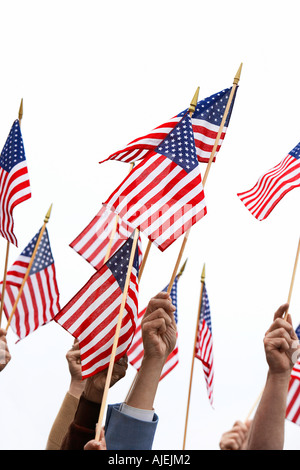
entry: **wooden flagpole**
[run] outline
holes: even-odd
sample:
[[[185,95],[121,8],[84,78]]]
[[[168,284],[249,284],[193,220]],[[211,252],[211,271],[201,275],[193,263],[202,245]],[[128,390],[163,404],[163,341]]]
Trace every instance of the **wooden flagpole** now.
[[[298,261],[300,249],[300,238],[299,238],[297,251],[296,254],[293,271],[291,280],[289,292],[288,297],[288,301],[287,299],[288,304],[290,304],[293,287],[294,283],[295,277]],[[285,314],[284,318],[285,320],[288,314],[288,309],[287,312]]]
[[[209,161],[207,165],[205,174],[203,178],[202,184],[204,188],[210,169],[212,161],[213,161],[220,138],[229,112],[236,88],[240,79],[242,64],[241,64],[234,78],[232,87],[220,126],[214,145],[213,149],[210,156]],[[191,228],[189,228],[185,233],[180,252],[179,253],[171,279],[169,286],[169,290],[171,291],[172,285],[174,281],[178,267],[188,239]]]
[[[10,242],[7,240],[6,254],[4,271],[2,289],[0,307],[0,326],[1,328],[2,315],[4,303],[4,298],[6,286],[6,281],[8,265]],[[23,115],[23,99],[22,97],[19,109],[19,116],[18,114],[19,124],[21,128],[21,122]]]
[[[17,307],[18,302],[20,298],[25,284],[30,272],[37,251],[44,232],[47,224],[49,220],[52,208],[52,203],[45,217],[44,222],[44,223],[41,229],[34,249],[28,266],[24,277],[14,304],[9,318],[6,327],[6,331],[7,331],[10,324],[13,316]]]
[[[290,304],[293,288],[298,261],[300,250],[300,238],[299,238],[297,250],[295,259],[294,264],[292,276],[290,285],[287,303]],[[263,390],[262,390],[252,407],[249,412],[245,421],[249,420],[252,414],[252,413],[259,402],[261,397],[263,393]],[[288,308],[284,316],[284,320],[286,320],[288,313]]]
[[[132,268],[137,244],[139,235],[139,230],[135,228],[133,241],[131,251],[125,283],[120,307],[114,340],[106,380],[105,385],[98,422],[96,428],[95,440],[100,440],[100,436],[103,418],[107,400],[108,390],[109,389],[113,370],[116,352],[123,316],[129,285]]]
[[[149,239],[143,258],[139,272],[139,279],[140,279],[144,269],[150,250],[152,243]],[[198,86],[197,89],[190,104],[189,110],[190,112],[190,117],[195,112],[196,104],[197,106],[199,92],[200,88]],[[176,274],[178,269],[179,264],[179,262],[176,269]],[[173,283],[175,278],[174,276]]]
[[[183,450],[185,450],[186,438],[189,411],[192,383],[194,367],[194,363],[196,346],[199,328],[199,323],[203,293],[203,289],[205,281],[205,265],[204,263],[201,278],[201,287],[200,291],[199,302],[197,318],[193,350],[193,355],[191,368],[190,377],[188,396],[185,425],[184,434],[183,446]]]

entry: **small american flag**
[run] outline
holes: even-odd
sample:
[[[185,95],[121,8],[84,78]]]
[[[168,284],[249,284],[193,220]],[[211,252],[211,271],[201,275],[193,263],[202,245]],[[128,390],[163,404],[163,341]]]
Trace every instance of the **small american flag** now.
[[[287,398],[286,419],[300,426],[300,362],[298,361],[293,368],[291,375],[288,392]]]
[[[196,151],[198,158],[200,162],[208,162],[218,133],[231,90],[231,88],[227,88],[204,99],[198,102],[195,111],[192,116],[192,125],[194,130]],[[128,163],[140,160],[148,156],[151,151],[156,149],[177,124],[180,120],[188,111],[188,108],[166,122],[152,130],[150,133],[136,139],[129,143],[125,148],[114,153],[100,163],[109,160],[116,160]],[[215,156],[220,149],[228,127],[233,107],[237,89],[236,90],[223,129],[216,151]]]
[[[300,426],[300,359],[295,364],[292,370],[291,375],[288,391],[287,400],[286,415],[286,419]],[[297,335],[298,339],[300,339],[300,326],[299,324],[295,332]]]
[[[120,248],[122,244],[126,242],[134,230],[132,226],[131,226],[104,206],[100,210],[97,214],[85,228],[69,245],[98,271],[103,265],[107,252],[111,236],[116,226],[116,230],[112,242],[109,257],[110,257]],[[139,256],[139,261],[141,264],[142,258],[142,246],[141,237],[139,236],[138,244]]]
[[[14,245],[18,246],[17,240],[13,230],[14,229],[13,210],[17,205],[31,197],[31,192],[27,166],[22,136],[19,121],[15,119],[1,154],[0,161],[0,232],[1,236]]]
[[[67,304],[56,316],[54,320],[78,339],[81,352],[82,375],[83,379],[93,375],[107,367],[109,363],[118,319],[133,241],[132,236],[121,247],[90,279],[86,284]],[[138,252],[136,248],[134,261],[131,272],[129,286],[115,358],[116,361],[125,354],[132,341],[136,326],[138,303]]]
[[[59,302],[59,293],[56,278],[56,272],[47,229],[45,229],[39,245],[28,277],[25,284],[10,325],[18,337],[22,339],[34,331],[39,327],[51,321],[60,309]],[[6,286],[4,301],[4,311],[7,318],[9,317],[20,289],[23,280],[31,259],[40,231],[34,237],[23,251],[7,273]],[[0,287],[1,293],[3,285],[1,281]]]
[[[141,325],[142,321],[146,308],[145,308],[140,312],[138,314],[136,332],[131,345],[127,353],[129,363],[138,370],[140,369],[144,353]],[[160,379],[161,380],[177,365],[179,361],[178,354],[178,335],[177,340],[174,350],[170,354],[167,359],[163,368]],[[172,304],[176,307],[174,314],[176,325],[178,324],[177,299],[177,288],[178,278],[176,277],[172,286],[170,294],[172,300]],[[168,286],[162,290],[167,292]]]
[[[237,194],[240,199],[253,216],[260,221],[266,219],[275,207],[284,196],[286,194],[293,189],[300,186],[300,144],[299,142],[295,148],[277,165],[261,176],[253,188],[247,191],[243,192]]]
[[[205,282],[203,285],[202,300],[201,304],[200,313],[198,333],[196,344],[195,357],[199,359],[202,363],[206,384],[209,401],[213,406],[213,388],[214,376],[213,353],[213,342],[211,320],[209,300],[208,297]]]
[[[133,169],[113,193],[109,197],[105,203],[107,207],[133,226],[141,231],[162,251],[172,244],[175,240],[205,215],[207,211],[198,160],[196,154],[193,131],[190,117],[187,113],[161,144],[137,165]]]

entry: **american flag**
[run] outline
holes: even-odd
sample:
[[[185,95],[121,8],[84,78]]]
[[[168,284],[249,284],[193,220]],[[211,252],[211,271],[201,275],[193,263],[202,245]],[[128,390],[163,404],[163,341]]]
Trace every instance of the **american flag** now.
[[[196,154],[193,131],[190,117],[187,113],[160,145],[138,164],[134,168],[106,201],[104,205],[141,231],[162,251],[171,245],[174,241],[207,213],[200,171]]]
[[[192,122],[195,138],[196,153],[200,162],[208,162],[218,133],[231,90],[231,88],[227,88],[206,98],[198,102],[195,111],[192,116]],[[129,143],[125,148],[114,153],[100,163],[109,160],[116,160],[128,163],[140,160],[148,156],[151,151],[155,149],[167,136],[188,111],[188,108],[166,122],[152,130],[150,133],[136,139]],[[216,151],[215,157],[220,149],[228,127],[233,107],[237,89],[236,89],[223,129]]]
[[[129,363],[138,370],[140,369],[144,353],[141,324],[146,308],[138,313],[137,324],[136,331],[131,345],[127,353]],[[177,365],[179,361],[178,354],[178,335],[177,340],[174,350],[170,354],[167,359],[162,371],[160,379],[161,380]],[[172,300],[172,304],[176,307],[174,314],[176,325],[178,324],[177,299],[177,288],[178,278],[176,277],[172,286],[170,294]],[[168,286],[162,290],[167,292]]]
[[[198,160],[201,162],[208,163],[218,134],[228,100],[231,92],[231,88],[227,88],[206,98],[198,102],[192,117],[192,122],[194,133],[195,142]],[[216,150],[214,156],[213,160],[214,162],[223,142],[227,131],[233,108],[237,90],[236,87],[232,100]],[[184,112],[179,114],[179,116],[184,114]]]
[[[286,419],[300,426],[300,360],[298,360],[292,369],[287,398]],[[295,332],[297,335],[298,339],[300,339],[300,326],[299,324]]]
[[[31,192],[27,166],[22,136],[19,121],[15,119],[1,154],[0,161],[0,232],[1,236],[14,245],[19,246],[14,232],[13,210],[17,205],[31,197]]]
[[[39,327],[51,321],[60,309],[59,302],[59,294],[56,277],[56,272],[47,229],[45,229],[40,242],[32,265],[14,314],[11,321],[11,327],[18,337],[22,339],[34,331]],[[7,318],[9,318],[13,307],[32,256],[40,231],[33,238],[23,251],[7,273],[5,294],[4,299],[4,311]],[[2,294],[3,285],[1,281],[0,288]]]
[[[202,300],[201,304],[200,313],[198,333],[196,344],[195,357],[199,359],[202,363],[206,384],[209,401],[213,406],[213,390],[214,376],[213,353],[213,342],[211,320],[209,300],[208,297],[205,282],[203,285]]]
[[[132,226],[131,226],[104,206],[100,210],[97,214],[79,235],[70,243],[70,247],[79,254],[97,270],[101,268],[104,263],[110,241],[111,235],[116,227],[110,250],[109,256],[111,256],[120,248],[122,244],[126,242],[134,230]],[[139,236],[138,244],[139,256],[139,261],[141,264],[142,258],[142,246],[141,237]]]
[[[266,219],[275,207],[284,196],[286,194],[293,189],[300,186],[300,141],[295,148],[277,165],[262,175],[252,189],[237,194],[240,199],[253,216],[260,221]]]
[[[133,241],[132,236],[119,249],[90,279],[85,285],[67,304],[56,316],[54,320],[78,339],[81,352],[82,375],[83,379],[93,375],[107,367],[109,363],[118,319]],[[132,341],[136,326],[138,303],[138,252],[136,248],[133,266],[131,272],[128,292],[123,316],[115,359],[116,361],[125,354]]]
[[[286,419],[300,426],[300,360],[294,366],[291,375],[288,392],[287,398]]]

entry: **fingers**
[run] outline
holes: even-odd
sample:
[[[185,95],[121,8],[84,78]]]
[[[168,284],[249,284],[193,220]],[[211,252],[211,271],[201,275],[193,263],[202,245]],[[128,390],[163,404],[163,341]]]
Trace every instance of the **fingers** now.
[[[176,308],[172,303],[171,298],[167,292],[161,292],[158,294],[149,301],[147,308],[142,321],[143,324],[148,321],[152,321],[158,318],[164,318],[167,325],[173,324],[174,328],[176,328],[176,324],[175,320],[174,315]]]

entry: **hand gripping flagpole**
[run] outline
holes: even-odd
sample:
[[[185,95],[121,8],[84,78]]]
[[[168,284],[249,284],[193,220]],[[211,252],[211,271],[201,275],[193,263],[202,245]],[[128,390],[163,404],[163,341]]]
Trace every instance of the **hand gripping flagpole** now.
[[[44,222],[44,223],[41,229],[34,249],[28,266],[24,277],[17,296],[7,323],[6,327],[6,331],[7,331],[10,324],[13,316],[17,307],[17,305],[22,294],[24,286],[28,277],[38,249],[41,240],[47,224],[49,220],[51,213],[52,207],[52,203],[45,217]]]
[[[194,366],[195,354],[196,347],[199,328],[199,322],[201,310],[202,301],[203,293],[203,289],[205,281],[205,263],[203,266],[201,277],[201,287],[200,291],[199,302],[197,318],[195,333],[194,342],[193,355],[190,376],[190,381],[189,385],[188,398],[186,414],[185,426],[184,435],[183,446],[183,450],[185,450],[186,438],[189,411],[192,383]]]
[[[137,371],[132,382],[128,392],[127,393],[126,397],[124,401],[126,403],[131,392],[136,381],[137,376],[138,372],[139,371]],[[185,269],[186,263],[187,263],[187,259],[186,259],[180,270],[177,275],[177,277],[178,281],[181,276],[182,276]]]
[[[215,156],[216,150],[218,146],[220,138],[222,134],[223,130],[230,108],[240,77],[242,66],[242,62],[234,78],[233,83],[231,90],[224,113],[217,136],[207,165],[205,174],[203,178],[202,185],[204,189],[204,187],[210,170],[211,164]],[[188,239],[191,228],[189,228],[184,234],[184,238],[182,244],[174,270],[172,276],[171,280],[169,284],[169,288],[168,293],[170,293],[176,274],[183,253]],[[191,116],[195,109],[193,111],[190,106],[190,110]]]
[[[286,320],[287,319],[288,311],[291,299],[294,284],[295,276],[297,268],[298,261],[300,250],[300,238],[299,238],[297,250],[295,259],[294,264],[292,276],[290,286],[287,302],[288,304],[288,308],[286,312],[285,311],[284,320]],[[262,396],[264,389],[263,389],[257,398],[255,402],[249,412],[246,419],[245,418],[245,422],[249,420],[254,410],[258,404]]]
[[[6,256],[5,261],[4,273],[3,278],[2,291],[1,295],[0,312],[0,326],[1,328],[2,315],[4,303],[4,298],[6,286],[6,280],[8,265],[9,252],[10,246],[10,242],[7,240]],[[22,97],[19,109],[19,116],[18,114],[19,124],[21,128],[21,122],[23,115],[23,99]]]
[[[118,318],[111,355],[105,385],[98,422],[96,428],[95,440],[100,440],[100,436],[103,418],[107,400],[108,390],[110,386],[112,374],[116,353],[123,316],[129,285],[132,267],[133,265],[135,253],[139,235],[139,230],[135,228],[134,232],[134,236],[131,251],[128,267],[121,303]]]

